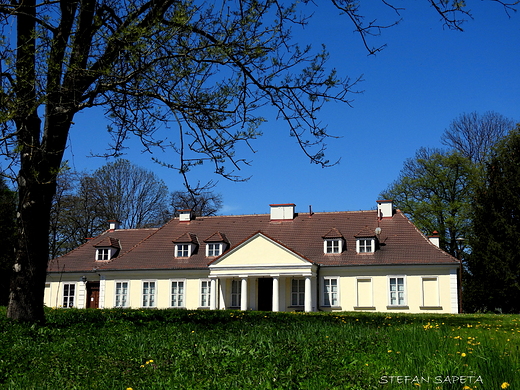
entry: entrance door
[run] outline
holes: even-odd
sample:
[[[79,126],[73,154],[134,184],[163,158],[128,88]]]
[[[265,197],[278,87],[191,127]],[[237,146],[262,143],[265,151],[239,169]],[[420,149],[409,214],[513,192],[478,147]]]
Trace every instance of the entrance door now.
[[[99,306],[99,298],[100,282],[88,282],[87,285],[87,297],[86,308],[98,308]]]
[[[258,311],[271,311],[272,309],[273,282],[273,278],[258,278]]]

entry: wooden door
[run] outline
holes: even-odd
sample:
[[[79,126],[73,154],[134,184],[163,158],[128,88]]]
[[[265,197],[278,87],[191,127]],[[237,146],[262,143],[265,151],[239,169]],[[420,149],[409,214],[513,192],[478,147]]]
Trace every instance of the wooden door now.
[[[88,282],[87,285],[87,297],[86,308],[99,308],[99,297],[100,283],[98,282]]]

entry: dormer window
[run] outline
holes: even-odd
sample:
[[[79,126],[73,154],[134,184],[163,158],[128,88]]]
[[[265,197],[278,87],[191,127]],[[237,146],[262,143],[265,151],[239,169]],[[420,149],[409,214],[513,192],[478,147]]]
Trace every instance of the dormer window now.
[[[195,234],[190,233],[186,233],[173,241],[175,245],[174,256],[177,257],[191,257],[196,251],[198,244],[197,238]]]
[[[206,256],[209,257],[213,257],[220,256],[220,255],[222,252],[222,243],[208,243],[206,247]]]
[[[102,241],[98,242],[94,247],[96,248],[96,252],[95,257],[96,261],[108,261],[117,256],[121,248],[119,240],[115,238],[111,237],[105,237]]]
[[[324,241],[324,252],[328,254],[342,253],[342,240],[340,239],[328,239]]]
[[[224,234],[217,231],[209,237],[204,240],[206,244],[206,257],[216,257],[221,255],[227,247],[229,242]]]
[[[98,248],[97,251],[96,260],[101,261],[105,261],[110,259],[110,249],[108,248]]]
[[[190,257],[192,252],[192,245],[190,244],[176,244],[176,257]]]
[[[329,232],[322,237],[324,240],[324,254],[339,254],[343,252],[344,248],[344,239],[342,235],[336,228],[332,228]]]
[[[372,229],[366,226],[356,235],[356,253],[374,253],[376,249],[376,245],[377,243],[376,238],[376,234],[380,234],[380,229],[376,228],[377,229]]]
[[[360,253],[370,253],[375,251],[375,238],[358,238],[357,241],[357,252]]]

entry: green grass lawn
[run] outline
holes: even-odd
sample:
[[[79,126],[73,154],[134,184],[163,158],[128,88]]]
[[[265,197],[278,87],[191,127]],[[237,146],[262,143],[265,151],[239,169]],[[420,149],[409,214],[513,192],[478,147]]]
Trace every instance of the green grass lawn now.
[[[5,318],[5,308],[0,308],[0,389],[243,389],[483,389],[520,389],[520,317],[511,315],[421,315],[358,313],[281,313],[225,311],[145,310],[48,310],[46,326],[33,326],[14,323]]]

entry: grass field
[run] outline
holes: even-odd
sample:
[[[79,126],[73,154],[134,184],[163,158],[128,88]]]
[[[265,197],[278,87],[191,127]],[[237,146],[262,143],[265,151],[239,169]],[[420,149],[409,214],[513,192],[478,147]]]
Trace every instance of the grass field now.
[[[46,326],[16,324],[5,318],[5,308],[0,308],[0,389],[232,389],[483,389],[520,389],[520,317],[511,315],[420,315],[357,313],[281,313],[225,311],[145,310],[48,310]]]

